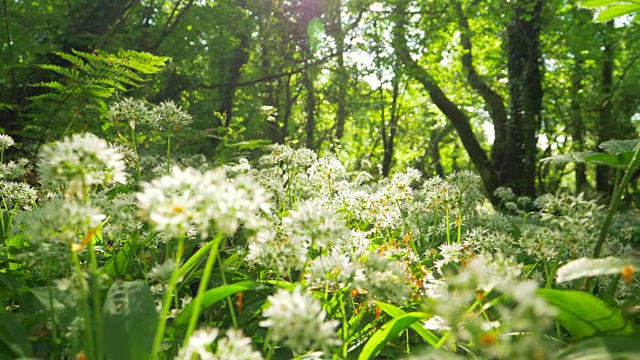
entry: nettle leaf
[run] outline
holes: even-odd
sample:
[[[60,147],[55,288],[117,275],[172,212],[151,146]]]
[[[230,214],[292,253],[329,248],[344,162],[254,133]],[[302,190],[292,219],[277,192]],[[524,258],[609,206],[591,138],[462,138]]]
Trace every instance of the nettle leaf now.
[[[627,153],[633,153],[635,149],[640,143],[640,139],[636,139],[632,140],[612,140],[601,143],[599,147],[609,154]]]
[[[605,258],[592,259],[588,258],[582,258],[571,261],[558,269],[557,274],[557,283],[565,282],[585,277],[616,274],[622,273],[623,269],[629,266],[640,267],[640,261],[636,261],[628,259],[624,259],[613,257],[609,257]]]
[[[635,333],[630,335],[614,336],[601,336],[588,339],[569,346],[561,350],[553,357],[554,359],[569,360],[596,359],[635,359],[640,352],[640,342],[636,340],[640,339],[640,333]]]
[[[357,360],[366,360],[371,359],[379,353],[384,348],[386,344],[395,339],[399,336],[401,332],[405,330],[418,321],[427,317],[427,314],[422,312],[411,312],[394,318],[385,324],[377,331],[373,334],[362,350]]]
[[[158,313],[156,309],[153,294],[143,280],[137,280],[128,282],[118,281],[111,286],[107,294],[102,311],[104,331],[105,358],[117,360],[134,359],[149,359],[158,318]]]
[[[558,311],[556,318],[559,323],[570,333],[573,338],[578,340],[598,335],[611,335],[618,334],[623,335],[633,333],[633,326],[631,322],[627,320],[619,309],[608,304],[601,299],[589,293],[583,291],[571,290],[539,289],[537,294],[543,298]]]
[[[545,158],[541,160],[541,162],[560,163],[575,163],[573,162],[582,163],[586,163],[589,156],[600,154],[596,152],[570,152],[572,153],[567,153]]]

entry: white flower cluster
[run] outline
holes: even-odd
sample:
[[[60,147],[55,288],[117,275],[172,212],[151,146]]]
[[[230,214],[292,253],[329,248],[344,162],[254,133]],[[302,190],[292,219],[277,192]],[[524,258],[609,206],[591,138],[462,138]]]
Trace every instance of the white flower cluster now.
[[[260,232],[250,240],[249,247],[248,260],[276,270],[283,273],[291,269],[301,270],[309,257],[311,251],[318,253],[336,244],[347,242],[350,237],[350,232],[339,215],[332,211],[328,210],[315,200],[307,200],[299,205],[297,209],[292,211],[282,221],[282,234],[277,236],[274,231],[266,231]]]
[[[268,210],[270,206],[266,192],[249,177],[242,175],[230,180],[222,169],[203,172],[190,168],[182,169],[174,167],[170,174],[143,184],[143,191],[137,194],[140,212],[145,219],[158,231],[167,233],[174,237],[185,236],[193,225],[199,234],[206,237],[212,230],[231,235],[236,232],[241,222],[250,227],[256,224],[256,213],[261,210]]]
[[[147,125],[156,130],[163,130],[167,128],[174,130],[178,130],[183,126],[189,125],[192,121],[192,117],[185,112],[172,101],[168,101],[164,102],[159,105],[152,105],[149,107],[144,101],[127,98],[110,106],[108,118],[115,123],[123,122],[135,129],[138,124],[142,124]]]
[[[258,352],[253,350],[251,343],[251,339],[245,336],[241,330],[233,329],[227,330],[225,337],[218,340],[214,352],[212,344],[218,337],[220,331],[216,328],[202,328],[197,330],[192,334],[186,347],[181,349],[175,359],[178,360],[192,360],[196,354],[200,360],[262,360],[262,355]]]
[[[263,316],[267,319],[260,322],[260,326],[270,328],[273,340],[280,342],[299,353],[309,350],[324,349],[342,343],[336,337],[335,329],[340,323],[336,320],[325,321],[327,314],[322,308],[320,303],[310,292],[301,290],[299,285],[291,292],[280,288],[274,295],[267,297],[271,305],[263,311]]]
[[[39,156],[39,168],[42,178],[62,186],[66,186],[65,195],[82,195],[83,190],[94,185],[110,185],[116,183],[126,183],[127,175],[124,157],[117,149],[110,147],[106,141],[90,133],[87,133],[64,138],[63,140],[46,145],[41,150]]]
[[[0,151],[3,151],[10,147],[14,145],[15,143],[12,137],[9,136],[4,134],[0,134]]]

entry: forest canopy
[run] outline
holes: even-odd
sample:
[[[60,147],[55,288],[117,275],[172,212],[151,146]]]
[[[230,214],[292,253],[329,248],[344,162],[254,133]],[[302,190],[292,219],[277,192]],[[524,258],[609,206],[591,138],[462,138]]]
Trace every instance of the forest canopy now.
[[[636,0],[1,0],[0,31],[0,359],[249,359],[636,359],[640,353],[640,240],[638,170],[640,163],[640,34]]]

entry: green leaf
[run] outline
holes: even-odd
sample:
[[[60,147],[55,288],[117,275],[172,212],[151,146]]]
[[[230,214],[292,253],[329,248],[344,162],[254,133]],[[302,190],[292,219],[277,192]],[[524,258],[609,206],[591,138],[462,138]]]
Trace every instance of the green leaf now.
[[[371,359],[381,351],[387,343],[396,338],[400,335],[400,333],[408,328],[417,321],[425,318],[427,314],[420,312],[411,312],[392,319],[381,327],[378,331],[377,330],[365,345],[358,358],[360,360],[366,360]]]
[[[597,16],[595,20],[601,22],[605,22],[621,16],[633,14],[640,11],[640,4],[616,4],[618,5],[613,5],[609,7],[603,11]]]
[[[582,339],[596,335],[609,334],[629,334],[634,331],[632,324],[625,318],[620,310],[611,306],[599,298],[586,292],[573,290],[538,289],[538,295],[545,299],[548,303],[557,309],[558,313],[556,317],[559,323],[576,339]]]
[[[131,253],[131,247],[127,242],[122,248],[115,256],[110,258],[105,264],[103,268],[106,274],[112,277],[117,277],[126,275],[132,261],[130,261],[133,257]]]
[[[609,154],[628,153],[632,153],[635,149],[640,143],[640,139],[636,139],[634,140],[614,140],[606,141],[600,144],[599,147]]]
[[[410,328],[415,331],[428,343],[433,346],[436,346],[440,339],[432,332],[420,324],[416,323],[412,323]],[[399,308],[393,305],[381,302],[376,302],[376,305],[380,307],[382,311],[391,316],[395,318],[402,316],[406,314],[406,312]]]
[[[251,290],[256,284],[248,280],[236,283],[217,287],[206,291],[202,303],[202,309],[209,307],[231,295],[241,292]],[[175,322],[177,324],[185,324],[188,322],[190,315],[193,310],[193,304],[189,303],[176,317]]]
[[[558,352],[553,359],[566,360],[603,359],[636,359],[640,353],[640,333],[635,333],[630,335],[616,336],[601,336],[588,339],[569,346]]]
[[[607,6],[620,2],[617,0],[585,0],[580,2],[580,6],[590,8],[594,8]]]
[[[145,359],[149,358],[158,318],[158,314],[155,305],[154,297],[149,288],[142,279],[129,282],[117,281],[110,287],[105,300],[102,313],[103,319],[105,354],[106,359],[122,360],[129,359]]]
[[[6,313],[0,313],[0,358],[5,358],[5,354],[7,359],[26,358],[31,357],[32,351],[31,345],[28,339],[28,335],[25,328],[16,315],[8,312]]]
[[[623,168],[627,167],[634,153],[621,153],[615,154],[597,153],[591,156],[587,156],[586,161],[587,163],[599,165],[607,165],[615,167]]]
[[[68,328],[77,317],[79,306],[79,300],[74,291],[64,291],[54,287],[50,288],[44,287],[29,288],[31,292],[47,311],[53,312],[54,322],[65,332]]]
[[[567,153],[555,156],[542,159],[541,162],[560,163],[566,163],[570,162],[571,163],[575,162],[580,163],[585,163],[587,158],[590,156],[600,154],[596,152],[570,152],[572,153]]]
[[[635,267],[640,267],[640,261],[635,261],[628,259],[623,259],[612,257],[593,259],[583,257],[579,259],[571,261],[558,269],[556,274],[558,283],[574,280],[579,278],[603,275],[617,274],[621,273],[622,269],[627,266],[631,265]]]

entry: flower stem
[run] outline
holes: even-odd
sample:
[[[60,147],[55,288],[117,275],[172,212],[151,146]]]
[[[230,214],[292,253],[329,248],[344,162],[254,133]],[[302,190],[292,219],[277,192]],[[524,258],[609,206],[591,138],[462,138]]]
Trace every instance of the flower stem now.
[[[186,347],[191,336],[196,327],[201,310],[202,303],[212,270],[214,264],[218,254],[219,245],[224,238],[224,234],[219,232],[212,241],[213,244],[210,249],[209,255],[206,262],[201,281],[199,285],[197,294],[193,302],[192,309],[186,334],[184,340],[183,347]]]
[[[153,343],[151,355],[153,359],[157,359],[164,336],[164,332],[171,302],[171,298],[176,287],[179,277],[179,271],[182,254],[183,252],[184,236],[180,236],[178,240],[178,244],[174,261],[174,269],[171,276],[168,288],[166,290],[163,295],[162,307]]]

